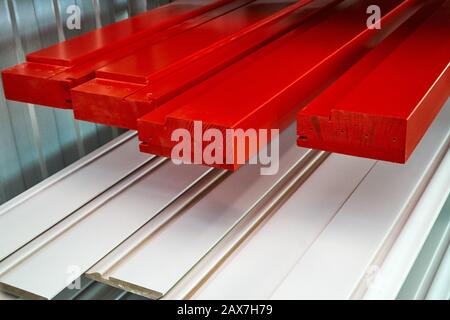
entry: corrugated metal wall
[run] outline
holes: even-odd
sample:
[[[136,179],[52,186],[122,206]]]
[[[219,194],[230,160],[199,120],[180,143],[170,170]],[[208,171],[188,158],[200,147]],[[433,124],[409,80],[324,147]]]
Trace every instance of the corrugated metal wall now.
[[[50,109],[5,100],[1,82],[0,85],[0,204],[8,200],[72,163],[81,157],[109,141],[121,133],[118,129],[73,120],[72,111]],[[120,20],[171,1],[131,0],[0,0],[0,70],[24,61],[26,54],[94,29]],[[74,4],[78,5],[81,10],[81,30],[70,30],[66,28],[67,7]]]

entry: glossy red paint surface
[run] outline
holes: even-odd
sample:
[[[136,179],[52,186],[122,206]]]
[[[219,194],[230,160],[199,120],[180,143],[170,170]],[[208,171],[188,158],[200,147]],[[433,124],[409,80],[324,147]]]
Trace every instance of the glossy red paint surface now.
[[[98,78],[77,87],[72,91],[75,116],[81,120],[88,120],[109,125],[132,129],[137,129],[137,119],[190,88],[234,63],[293,29],[310,17],[340,2],[335,0],[322,0],[318,1],[304,0],[293,4],[233,34],[194,54],[169,65],[163,70],[166,75],[153,80],[148,85],[142,85],[138,83],[118,81],[102,78]]]
[[[227,129],[284,129],[298,118],[299,145],[307,147],[397,162],[405,162],[421,139],[449,95],[450,21],[450,0],[303,0],[299,1],[243,0],[183,0],[29,55],[26,63],[5,70],[2,74],[5,92],[8,99],[61,108],[73,108],[77,119],[138,130],[144,152],[170,157],[174,146],[171,136],[176,129],[185,128],[192,134],[192,144],[205,149],[208,145],[192,131],[199,120],[205,129],[215,128],[224,134]],[[381,30],[367,29],[368,6],[375,4],[382,8]],[[212,165],[233,170],[240,168],[240,162]],[[237,147],[233,144],[225,147],[224,155],[230,154],[236,159]],[[246,148],[244,158],[249,160],[257,151]],[[259,150],[271,139],[259,142]]]
[[[160,41],[195,27],[235,9],[254,0],[235,1],[231,0],[184,0],[178,1],[141,15],[106,27],[37,52],[27,56],[27,62],[3,71],[3,81],[8,88],[5,92],[7,98],[12,100],[67,109],[73,108],[70,89],[93,78],[96,70],[125,56],[151,43]],[[48,93],[43,96],[42,91]]]
[[[390,1],[377,1],[385,14],[382,21],[386,26],[380,30],[367,30],[366,21],[360,18],[365,15],[369,1],[354,1],[348,0],[342,2],[319,17],[308,20],[301,26],[236,63],[139,119],[138,128],[142,144],[141,151],[170,157],[175,144],[170,137],[173,131],[180,128],[192,130],[194,121],[201,121],[204,127],[220,129],[223,133],[226,129],[285,129],[294,119],[300,108],[366,53],[373,42],[379,41],[395,29],[399,22],[409,17],[417,9],[410,7],[414,2]],[[232,169],[240,168],[238,164],[233,164]],[[247,154],[246,159],[250,158],[253,154]],[[225,150],[232,153],[237,150]]]
[[[224,38],[232,35],[244,28],[256,23],[260,20],[266,18],[287,6],[293,2],[283,1],[269,3],[264,0],[257,0],[199,26],[163,41],[144,48],[116,62],[112,63],[97,71],[97,77],[102,78],[146,84],[150,83],[154,80],[170,71],[171,67],[182,59],[200,54],[201,50],[213,45],[217,42]]]
[[[450,95],[449,65],[450,61],[450,2],[434,1],[431,6],[425,8],[419,12],[406,24],[354,66],[332,86],[299,113],[298,122],[299,145],[306,147],[401,163],[405,163]]]
[[[220,1],[210,0],[190,0],[186,1],[178,1],[161,7],[142,14],[85,34],[78,37],[55,45],[27,55],[27,61],[34,62],[67,66],[71,66],[83,62],[96,56],[121,47],[135,40],[165,29],[212,9],[231,2],[231,0]]]

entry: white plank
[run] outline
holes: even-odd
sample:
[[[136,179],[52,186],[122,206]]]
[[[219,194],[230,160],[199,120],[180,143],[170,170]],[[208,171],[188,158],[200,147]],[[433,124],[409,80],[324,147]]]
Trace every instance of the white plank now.
[[[450,245],[441,263],[438,271],[428,292],[426,298],[428,300],[450,300]]]
[[[260,226],[248,240],[241,244],[234,254],[203,284],[193,297],[195,299],[269,299],[277,287],[309,247],[325,228],[336,213],[364,177],[374,165],[376,161],[337,155],[331,155],[282,206],[273,213],[271,217]]]
[[[392,300],[396,298],[411,269],[435,223],[450,193],[450,153],[447,153],[417,204],[399,236],[396,240],[394,245],[387,256],[380,270],[374,279],[376,285],[370,286],[363,299],[375,300],[376,299],[388,299]]]
[[[372,282],[373,273],[379,270],[379,265],[395,239],[434,171],[446,152],[449,138],[450,107],[446,106],[441,113],[407,164],[403,165],[382,162],[378,163],[316,241],[302,258],[273,295],[273,299],[345,299],[361,297]]]
[[[63,219],[149,161],[150,156],[138,153],[138,143],[133,134],[126,134],[57,174],[0,207],[0,261]]]
[[[221,239],[238,221],[244,217],[249,209],[262,198],[293,165],[306,156],[307,150],[298,148],[294,143],[292,138],[295,133],[295,127],[292,127],[281,135],[281,155],[279,172],[273,176],[260,176],[260,166],[246,166],[226,178],[199,201],[180,213],[168,223],[156,230],[154,224],[149,224],[107,257],[108,262],[101,263],[90,270],[87,274],[133,292],[154,298],[158,298],[164,295],[172,287],[213,247],[218,243]],[[116,255],[121,257],[117,260]]]
[[[115,186],[111,189],[35,240],[0,263],[0,282],[7,291],[33,298],[51,299],[64,289],[70,282],[78,278],[87,270],[156,215],[198,181],[209,170],[198,166],[175,166],[169,161],[157,161],[149,164]],[[96,181],[96,176],[84,180],[85,186]],[[109,168],[101,168],[107,172]]]

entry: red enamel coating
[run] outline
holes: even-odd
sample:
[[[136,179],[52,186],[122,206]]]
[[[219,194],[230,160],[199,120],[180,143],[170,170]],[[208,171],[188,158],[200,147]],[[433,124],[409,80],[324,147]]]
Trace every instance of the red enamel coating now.
[[[358,63],[317,99],[300,112],[298,119],[299,127],[299,145],[306,147],[401,163],[405,163],[450,95],[449,63],[450,59],[450,1],[441,6],[442,1],[434,1],[430,6],[417,13],[411,21],[400,29]]]
[[[366,8],[371,1],[359,1],[347,0],[334,7],[320,17],[306,21],[303,25],[217,74],[140,119],[138,126],[142,143],[141,151],[170,157],[175,143],[171,141],[171,135],[174,130],[180,128],[192,130],[194,121],[200,121],[208,128],[216,128],[222,131],[229,129],[284,129],[293,121],[300,108],[347,69],[368,50],[368,46],[388,35],[400,22],[409,17],[416,9],[413,1],[377,1],[385,14],[382,21],[386,26],[380,30],[369,30],[361,17],[365,16]],[[234,164],[226,168],[238,169],[239,165]],[[253,155],[247,154],[247,159]]]
[[[165,102],[241,59],[299,25],[313,15],[339,2],[335,0],[326,0],[314,1],[308,0],[298,2],[244,29],[203,49],[201,54],[197,52],[193,55],[180,60],[164,69],[166,75],[154,80],[149,84],[144,86],[137,83],[129,83],[99,78],[95,79],[77,87],[72,91],[75,116],[81,120],[88,120],[109,125],[132,129],[137,129],[137,119]]]
[[[26,56],[29,62],[2,71],[3,81],[8,88],[5,92],[7,98],[12,100],[67,109],[73,108],[70,89],[93,78],[96,70],[129,54],[151,43],[160,41],[195,27],[235,9],[254,0],[243,0],[239,1],[227,0],[185,0],[176,2],[144,14],[106,27]],[[119,36],[117,43],[113,41],[115,30],[124,27],[126,31],[118,32]],[[43,90],[46,94],[42,94]]]
[[[224,5],[232,0],[219,1],[211,0],[189,0],[187,1],[178,1],[173,3],[142,14],[85,34],[78,37],[27,55],[27,61],[48,64],[52,64],[66,66],[73,66],[99,55],[109,52],[140,38],[147,36],[170,27],[214,8]]]

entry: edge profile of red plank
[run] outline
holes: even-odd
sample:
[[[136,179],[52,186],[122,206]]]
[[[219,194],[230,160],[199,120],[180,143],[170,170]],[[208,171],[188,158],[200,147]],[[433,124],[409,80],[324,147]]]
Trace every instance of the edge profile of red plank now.
[[[433,1],[434,12],[416,28],[411,27],[400,29],[353,67],[341,78],[301,111],[298,116],[298,146],[399,163],[406,162],[447,100],[450,94],[450,1]]]
[[[72,91],[74,114],[77,119],[89,121],[131,129],[137,129],[137,119],[190,88],[248,55],[293,29],[301,24],[307,19],[325,9],[337,4],[341,0],[302,0],[290,5],[275,13],[201,50],[179,60],[163,69],[165,76],[153,77],[146,86],[140,83],[143,81],[131,82],[119,81],[108,79],[97,74],[97,78],[76,87]]]
[[[222,10],[232,10],[240,4],[232,0],[181,0],[131,18],[110,25],[27,55],[27,62],[14,66],[3,71],[2,75],[6,99],[66,109],[72,109],[70,89],[93,78],[96,70],[146,45],[150,42],[166,38],[192,28],[208,19],[212,19],[223,14]],[[205,14],[212,11],[217,12],[210,17]],[[246,0],[247,3],[254,0]]]

